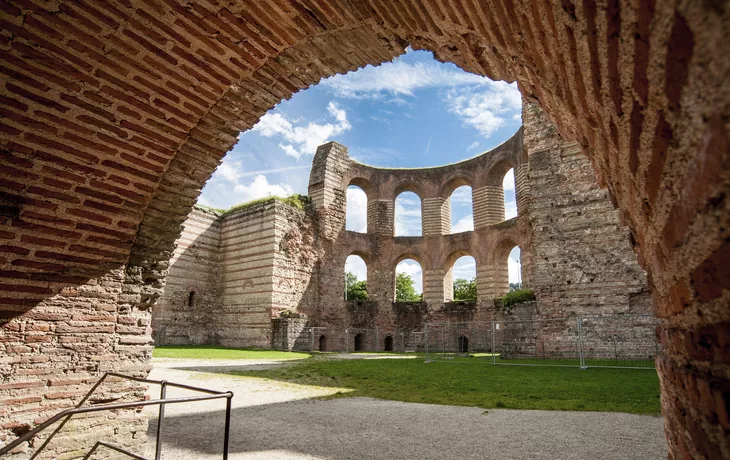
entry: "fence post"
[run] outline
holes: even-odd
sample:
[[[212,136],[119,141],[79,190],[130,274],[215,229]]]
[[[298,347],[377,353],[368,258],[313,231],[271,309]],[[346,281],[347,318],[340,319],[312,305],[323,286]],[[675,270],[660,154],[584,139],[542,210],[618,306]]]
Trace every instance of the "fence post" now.
[[[492,364],[496,366],[496,360],[495,339],[495,323],[493,319],[491,322],[491,344]]]
[[[346,329],[345,332],[345,353],[349,353],[349,329]]]
[[[584,370],[586,369],[583,345],[582,319],[582,316],[578,316],[578,325],[579,347],[579,367]]]
[[[424,324],[424,354],[425,362],[428,362],[428,324]]]
[[[379,330],[377,326],[375,328],[375,336],[374,351],[377,352],[379,351]]]

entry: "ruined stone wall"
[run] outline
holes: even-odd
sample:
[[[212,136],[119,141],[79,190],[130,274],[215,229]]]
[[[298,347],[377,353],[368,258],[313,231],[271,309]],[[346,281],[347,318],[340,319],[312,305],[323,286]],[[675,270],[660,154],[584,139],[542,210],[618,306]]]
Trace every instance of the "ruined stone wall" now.
[[[217,213],[195,207],[185,222],[182,234],[176,242],[176,248],[171,260],[164,292],[152,314],[152,327],[156,345],[205,344],[215,342],[215,330],[212,326],[217,322],[217,314],[222,304],[219,280],[220,268],[221,223]]]
[[[552,317],[623,314],[630,313],[651,314],[651,304],[645,271],[639,266],[630,243],[628,227],[620,221],[619,214],[610,201],[605,190],[599,188],[592,166],[575,143],[563,141],[552,124],[537,104],[524,99],[523,120],[525,131],[525,147],[529,158],[528,169],[530,193],[528,213],[531,235],[531,249],[522,253],[530,258],[530,265],[523,268],[531,277],[530,286],[535,290],[541,315]]]

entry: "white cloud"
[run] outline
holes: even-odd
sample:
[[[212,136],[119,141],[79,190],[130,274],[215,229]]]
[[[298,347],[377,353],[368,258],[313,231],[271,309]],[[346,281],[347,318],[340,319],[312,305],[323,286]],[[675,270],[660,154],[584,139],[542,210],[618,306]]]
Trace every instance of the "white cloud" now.
[[[515,189],[514,169],[510,169],[505,175],[502,186],[503,185],[505,205],[505,219],[510,219],[517,216],[516,196]]]
[[[472,199],[472,187],[464,185],[457,188],[453,191],[451,197],[450,196],[452,206],[457,205],[463,205],[467,204],[471,207]]]
[[[362,258],[356,255],[351,255],[347,257],[345,267],[345,272],[353,273],[359,281],[367,280],[367,267],[365,263]]]
[[[396,58],[391,62],[387,62],[375,67],[369,65],[360,70],[343,75],[338,75],[322,80],[320,84],[334,93],[337,97],[356,99],[381,99],[388,95],[387,102],[398,104],[408,104],[402,96],[413,96],[415,90],[437,87],[456,87],[460,86],[485,84],[492,81],[487,78],[464,72],[452,65],[446,65],[435,62],[426,62],[408,63]]]
[[[422,232],[421,217],[421,205],[420,200],[416,194],[412,192],[404,192],[397,197],[395,201],[395,232],[396,236],[421,236]]]
[[[400,262],[396,267],[396,274],[401,273],[405,273],[411,276],[414,282],[414,286],[415,290],[418,294],[422,293],[423,285],[422,267],[415,261],[411,259],[407,259]]]
[[[512,119],[521,111],[521,96],[516,84],[511,84],[501,81],[494,82],[487,79],[485,83],[478,86],[466,88],[452,88],[445,94],[445,101],[449,111],[461,117],[464,122],[479,131],[482,136],[488,138],[505,124],[507,120]]]
[[[474,141],[467,147],[467,151],[470,152],[478,148],[480,144],[478,141]]]
[[[321,124],[313,122],[297,126],[302,120],[295,119],[289,120],[280,113],[269,112],[262,117],[251,130],[265,137],[279,138],[282,142],[278,145],[288,155],[298,159],[304,155],[314,155],[317,147],[338,135],[352,128],[348,120],[346,111],[333,102],[329,102],[327,109],[330,115],[336,119],[334,123]]]
[[[258,175],[248,184],[238,184],[233,188],[234,192],[241,202],[249,201],[269,196],[288,196],[294,193],[294,192],[291,186],[287,184],[270,184],[265,175]]]
[[[349,230],[364,233],[367,231],[367,197],[364,191],[358,187],[352,186],[347,188],[346,217],[346,230]]]
[[[515,188],[515,182],[514,169],[510,169],[505,175],[503,179],[503,188],[505,192],[510,191],[514,192]]]
[[[468,215],[463,217],[456,222],[457,223],[452,223],[452,228],[451,233],[459,233],[474,230],[473,219],[473,214]]]

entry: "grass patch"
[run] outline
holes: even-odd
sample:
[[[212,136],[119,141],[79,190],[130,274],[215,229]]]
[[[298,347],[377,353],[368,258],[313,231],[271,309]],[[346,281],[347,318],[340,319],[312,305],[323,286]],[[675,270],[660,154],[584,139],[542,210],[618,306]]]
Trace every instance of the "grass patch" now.
[[[153,357],[158,358],[204,359],[302,359],[309,358],[310,354],[304,353],[287,352],[272,350],[261,350],[229,348],[213,346],[156,346],[153,351]]]
[[[576,368],[473,365],[461,365],[453,363],[425,363],[420,359],[379,359],[345,360],[316,358],[291,365],[269,370],[235,372],[236,375],[259,377],[318,386],[348,388],[354,391],[340,396],[363,396],[409,402],[495,408],[595,411],[603,411],[658,415],[660,411],[659,384],[656,372],[643,370],[605,369],[580,370]]]

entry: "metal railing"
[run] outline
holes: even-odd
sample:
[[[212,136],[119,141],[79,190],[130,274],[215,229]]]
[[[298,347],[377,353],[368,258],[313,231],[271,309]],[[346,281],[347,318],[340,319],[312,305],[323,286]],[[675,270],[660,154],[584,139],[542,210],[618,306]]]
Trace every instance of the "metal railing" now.
[[[31,457],[31,460],[35,459],[46,447],[54,437],[74,415],[95,412],[159,405],[159,413],[156,433],[155,460],[159,460],[161,456],[161,443],[163,423],[166,405],[226,398],[226,406],[223,454],[223,460],[228,459],[232,391],[223,392],[169,382],[165,380],[154,380],[135,377],[111,372],[107,372],[101,377],[74,408],[67,409],[56,414],[33,429],[25,433],[11,443],[0,449],[0,456],[7,454],[25,442],[30,440],[55,423],[62,419],[64,419]],[[144,383],[160,385],[160,399],[137,401],[81,407],[108,377],[112,377]],[[89,458],[100,447],[105,447],[111,449],[135,459],[148,460],[123,448],[104,441],[98,441],[91,449],[84,458]],[[166,398],[166,392],[168,387],[178,388],[207,394],[204,396],[194,396],[175,398]]]

